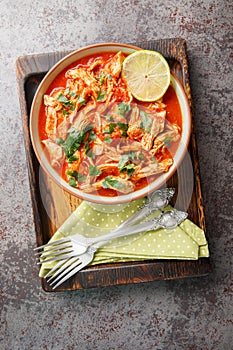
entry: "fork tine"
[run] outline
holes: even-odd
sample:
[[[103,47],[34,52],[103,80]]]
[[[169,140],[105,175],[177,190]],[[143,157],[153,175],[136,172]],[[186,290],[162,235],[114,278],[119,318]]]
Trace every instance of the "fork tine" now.
[[[70,263],[72,264],[68,264],[67,268],[62,270],[60,274],[57,274],[56,278],[50,283],[51,286],[59,280],[60,280],[64,275],[66,280],[67,276],[69,276],[68,272],[72,273],[75,267],[80,267],[78,266],[82,263],[80,259],[78,258],[73,262]],[[53,277],[50,280],[50,282],[53,278]],[[71,275],[72,277],[72,274]]]
[[[75,250],[71,247],[69,248],[56,251],[53,252],[53,251],[47,254],[47,251],[43,252],[39,258],[47,259],[48,258],[58,256],[64,253],[70,253],[74,251]]]
[[[34,248],[35,251],[41,249],[43,249],[45,247],[53,246],[61,244],[61,243],[70,242],[70,238],[66,237],[68,238],[63,238],[59,240],[49,243],[47,243],[45,244]]]
[[[49,277],[49,276],[53,275],[53,271],[54,273],[60,266],[64,264],[64,260],[60,260],[62,261],[58,261],[56,265],[50,270],[49,271],[44,277],[45,278]]]
[[[54,251],[63,249],[67,247],[71,246],[72,243],[71,242],[67,243],[69,242],[65,243],[61,245],[57,245],[54,247],[53,248],[40,251],[35,251],[35,254],[36,256],[42,254]]]
[[[41,264],[50,262],[54,261],[58,261],[62,260],[76,256],[77,256],[77,253],[73,252],[69,253],[71,254],[68,253],[63,255],[59,255],[53,258],[47,259],[45,259],[44,261],[40,261],[36,264],[38,265],[42,265]]]
[[[82,262],[67,275],[66,275],[56,284],[52,287],[54,289],[58,287],[59,285],[63,283],[68,279],[78,272],[84,267],[88,264],[86,262]],[[51,285],[55,283],[55,281],[53,281]],[[59,278],[56,279],[59,280]]]
[[[70,258],[64,261],[62,261],[55,266],[49,273],[49,274],[46,275],[45,278],[50,275],[52,274],[52,276],[50,276],[50,278],[46,281],[49,282],[53,279],[61,272],[69,266],[78,259],[76,258],[78,257],[73,257],[71,258]],[[57,266],[58,265],[60,266]],[[54,272],[56,273],[53,273]]]

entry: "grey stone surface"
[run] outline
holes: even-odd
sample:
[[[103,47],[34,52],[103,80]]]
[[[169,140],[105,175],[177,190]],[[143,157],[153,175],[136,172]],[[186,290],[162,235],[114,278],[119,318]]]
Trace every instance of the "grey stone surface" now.
[[[0,262],[1,282],[1,350],[71,350],[75,349],[90,350],[154,350],[224,350],[233,349],[232,340],[233,329],[232,324],[232,168],[232,16],[233,8],[230,0],[198,1],[107,0],[91,1],[31,0],[1,1],[0,6],[0,127],[1,135],[0,158],[0,226],[1,248]],[[194,121],[196,126],[202,184],[213,272],[209,277],[119,286],[89,290],[53,294],[42,292],[32,251],[35,241],[30,196],[22,129],[15,74],[15,61],[18,56],[57,50],[70,50],[93,43],[108,41],[129,42],[181,36],[187,40],[191,83],[194,107]]]

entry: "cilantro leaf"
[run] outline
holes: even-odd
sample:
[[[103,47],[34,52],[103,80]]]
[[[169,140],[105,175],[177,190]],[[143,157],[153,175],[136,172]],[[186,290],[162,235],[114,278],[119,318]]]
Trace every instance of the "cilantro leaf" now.
[[[130,109],[130,104],[123,102],[119,104],[118,107],[118,113],[123,116],[124,116],[127,111],[130,111],[131,107]]]
[[[89,172],[90,176],[98,176],[103,172],[100,170],[95,166],[91,164],[89,166]]]
[[[64,116],[67,116],[68,114],[68,112],[66,110],[62,109],[61,111]]]
[[[99,85],[102,85],[104,83],[105,77],[105,73],[102,71],[100,71],[99,76],[97,78],[98,82],[99,80]]]
[[[69,104],[70,102],[70,101],[66,96],[61,93],[60,93],[58,97],[57,98],[58,101],[64,104]]]
[[[100,90],[99,92],[98,90],[97,101],[100,102],[104,100],[106,91],[104,90]]]
[[[142,119],[142,121],[140,125],[140,127],[146,131],[146,132],[150,133],[150,129],[152,122],[152,121],[148,114],[145,112],[141,110],[140,111],[140,115]]]
[[[144,160],[145,158],[144,154],[142,153],[142,149],[141,149],[139,154],[138,157],[139,160]]]
[[[88,138],[88,141],[92,141],[96,140],[97,136],[94,131],[95,130],[91,130]]]
[[[57,140],[56,138],[56,144],[61,145],[65,142],[62,138],[58,138]]]
[[[76,187],[77,186],[77,182],[76,181],[72,176],[69,180],[69,185],[73,187]]]
[[[116,124],[114,123],[110,123],[109,128],[109,132],[110,134],[113,133],[116,126]]]
[[[75,93],[71,91],[69,91],[69,95],[73,97],[76,97],[79,96]]]
[[[103,117],[112,122],[114,122],[114,118],[111,116],[107,115]]]
[[[72,91],[69,90],[69,88],[67,88],[64,90],[64,94],[67,95],[69,95],[75,97],[77,97],[77,94]]]
[[[87,154],[86,152],[87,157],[92,158],[90,159],[95,159],[96,156],[92,149],[88,150]]]
[[[60,93],[57,98],[57,101],[61,102],[63,105],[71,109],[72,110],[76,109],[75,108],[74,104],[67,98],[64,94]]]
[[[86,176],[83,175],[79,173],[75,170],[76,171],[67,170],[66,174],[72,177],[77,180],[79,181],[77,182],[84,182],[86,180]]]
[[[127,172],[127,175],[130,176],[135,172],[134,164],[130,164],[132,163],[125,165],[122,169],[121,167],[120,173]]]
[[[124,187],[124,184],[119,181],[115,179],[111,176],[107,176],[102,183],[103,188],[111,188],[120,189]]]
[[[128,124],[119,122],[117,122],[117,124],[120,130],[127,131],[128,129]]]
[[[70,129],[70,133],[65,142],[63,143],[62,144],[62,148],[65,154],[68,161],[69,162],[71,162],[78,159],[74,156],[74,154],[75,152],[80,149],[81,145],[84,141],[87,133],[93,129],[93,125],[89,125],[87,126],[79,132],[78,131],[74,129]]]
[[[164,144],[166,147],[170,147],[171,145],[171,141],[173,137],[174,136],[169,136],[164,140]]]
[[[86,100],[80,96],[78,97],[78,101],[81,105],[85,105],[86,104]]]
[[[113,141],[110,135],[107,135],[104,139],[104,141],[108,144],[109,144]]]
[[[107,133],[110,134],[114,132],[116,125],[115,123],[110,123],[109,125],[109,129],[107,129],[103,130],[103,133]]]
[[[87,177],[86,176],[79,173],[78,172],[77,177],[78,182],[85,182]]]
[[[129,155],[127,154],[125,154],[121,156],[119,160],[118,167],[120,169],[124,167],[125,165],[129,160]]]

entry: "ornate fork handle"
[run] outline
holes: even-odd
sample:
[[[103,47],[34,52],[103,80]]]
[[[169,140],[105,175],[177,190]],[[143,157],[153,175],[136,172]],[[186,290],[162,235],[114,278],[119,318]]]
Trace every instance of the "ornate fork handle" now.
[[[148,195],[147,199],[144,205],[134,214],[128,219],[115,229],[114,230],[115,233],[127,225],[132,225],[136,223],[150,215],[153,211],[163,209],[169,202],[173,196],[175,192],[175,188],[166,188],[164,189],[158,190]]]

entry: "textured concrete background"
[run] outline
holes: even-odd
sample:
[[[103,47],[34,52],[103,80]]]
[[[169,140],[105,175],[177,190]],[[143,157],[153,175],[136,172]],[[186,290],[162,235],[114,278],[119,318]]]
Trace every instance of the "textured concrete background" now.
[[[74,349],[93,350],[154,350],[224,350],[233,349],[232,340],[232,173],[232,71],[229,64],[232,59],[232,2],[227,0],[186,1],[136,0],[103,1],[17,0],[1,1],[0,2],[0,79],[1,83],[0,104],[1,141],[0,152],[0,219],[1,253],[0,261],[1,277],[1,349],[8,350],[53,350],[70,350]],[[196,126],[207,226],[210,237],[209,242],[214,273],[207,277],[166,282],[157,282],[54,294],[42,292],[32,252],[35,242],[28,180],[14,65],[17,57],[22,55],[59,50],[76,49],[87,44],[108,41],[129,42],[181,36],[187,40],[192,92],[195,110],[194,121]]]

